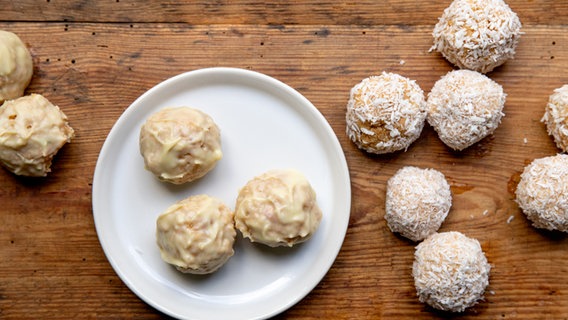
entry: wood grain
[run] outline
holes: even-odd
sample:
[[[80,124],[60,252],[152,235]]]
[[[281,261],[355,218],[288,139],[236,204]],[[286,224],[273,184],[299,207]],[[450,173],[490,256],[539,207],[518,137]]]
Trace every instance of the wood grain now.
[[[240,25],[244,24],[261,25],[391,25],[433,25],[450,1],[432,1],[394,0],[376,1],[372,0],[352,1],[327,1],[307,0],[290,2],[284,1],[219,0],[215,1],[163,1],[110,0],[102,1],[76,0],[1,0],[0,5],[3,10],[3,21],[31,21],[102,22],[102,23],[115,22],[129,23],[136,22],[181,22],[196,25],[221,24]],[[566,24],[568,20],[566,16],[568,5],[565,1],[545,0],[534,1],[512,0],[507,2],[518,14],[524,24],[534,24],[557,25]]]
[[[493,268],[485,300],[458,317],[465,319],[562,319],[568,317],[568,240],[565,235],[533,229],[514,202],[514,191],[523,167],[533,159],[558,153],[540,120],[551,91],[568,82],[568,5],[562,1],[508,1],[524,22],[524,33],[515,58],[489,75],[508,93],[503,122],[494,134],[463,152],[452,152],[441,143],[433,129],[427,126],[419,139],[405,152],[373,157],[357,149],[345,135],[345,108],[350,88],[362,79],[385,70],[413,78],[426,92],[452,67],[438,54],[429,52],[432,27],[448,1],[419,2],[399,0],[348,2],[297,1],[293,3],[236,1],[196,2],[156,1],[0,1],[0,29],[14,31],[29,45],[34,61],[34,77],[27,91],[41,93],[64,110],[76,131],[76,138],[57,155],[51,175],[44,179],[24,179],[0,169],[0,319],[83,318],[156,319],[165,317],[134,295],[114,273],[99,244],[92,217],[91,184],[98,153],[110,129],[124,110],[142,93],[163,80],[180,73],[204,67],[227,66],[256,70],[285,82],[310,99],[330,123],[345,152],[352,181],[352,207],[346,239],[337,260],[321,283],[302,301],[276,318],[285,319],[428,319],[457,317],[430,309],[417,300],[410,271],[415,244],[389,232],[384,219],[385,182],[403,165],[437,168],[445,174],[453,189],[453,207],[441,231],[457,230],[479,240]]]

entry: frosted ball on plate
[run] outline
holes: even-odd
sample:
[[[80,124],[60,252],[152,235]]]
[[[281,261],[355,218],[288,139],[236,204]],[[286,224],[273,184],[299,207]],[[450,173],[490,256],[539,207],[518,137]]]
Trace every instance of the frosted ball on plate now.
[[[236,228],[241,231],[244,237],[249,239],[253,242],[261,243],[272,247],[283,246],[291,246],[308,240],[316,231],[322,218],[322,213],[316,201],[316,192],[303,174],[296,170],[290,169],[278,169],[268,171],[250,180],[239,192],[235,208],[235,218]]]
[[[350,139],[361,149],[371,153],[380,154],[389,153],[401,150],[406,150],[421,134],[426,118],[425,102],[424,93],[415,81],[396,74],[383,72],[380,76],[372,76],[363,80],[351,89],[346,114],[346,132]]]
[[[156,224],[156,236],[162,259],[183,273],[206,274],[216,271],[232,257],[234,253],[233,247],[236,235],[236,231],[234,227],[233,212],[218,199],[205,195],[194,195],[180,201],[171,206],[162,214],[158,218]]]
[[[0,104],[5,100],[14,99],[23,96],[24,91],[29,84],[33,74],[33,63],[31,55],[26,46],[17,35],[11,32],[0,30]]]
[[[413,241],[421,241],[438,230],[448,214],[452,203],[450,187],[443,174],[435,169],[424,169],[408,166],[397,171],[387,182],[385,219],[390,230],[397,233]]]
[[[503,111],[506,95],[500,85],[483,74],[468,70],[454,70],[445,75],[435,83],[427,98],[428,121],[438,134],[439,138],[448,146],[455,150],[462,150],[476,143],[494,132],[499,125],[504,115]]]
[[[144,159],[145,168],[153,173],[158,179],[175,184],[180,184],[196,180],[202,177],[214,168],[216,164],[222,157],[220,131],[217,125],[209,115],[197,109],[186,107],[179,107],[175,108],[165,108],[151,115],[141,127],[139,141],[140,151]]]
[[[485,290],[489,283],[490,266],[480,245],[476,239],[470,238],[459,232],[451,232],[435,233],[427,238],[416,247],[412,271],[417,294],[420,301],[427,304],[436,309],[453,312],[461,312],[477,303],[483,298]]]
[[[568,155],[564,154],[558,154],[558,155],[535,159],[532,163],[525,167],[516,190],[516,201],[524,213],[531,222],[534,227],[549,230],[556,230],[564,232],[568,232]]]
[[[549,100],[546,106],[544,115],[541,121],[546,125],[548,134],[552,136],[558,148],[563,150],[564,152],[568,152],[568,85],[563,85],[562,87],[555,89],[553,93],[549,98]]]
[[[74,134],[74,130],[69,126],[67,117],[59,108],[40,94],[32,94],[12,100],[5,101],[0,108],[0,163],[10,171],[17,175],[36,177],[46,176],[51,170],[51,165],[54,157],[63,146],[70,141]]]
[[[502,0],[454,0],[444,11],[433,31],[434,44],[431,50],[435,50],[439,52],[451,63],[463,69],[469,69],[484,73],[488,73],[508,60],[513,58],[521,35],[521,23],[516,13]]]

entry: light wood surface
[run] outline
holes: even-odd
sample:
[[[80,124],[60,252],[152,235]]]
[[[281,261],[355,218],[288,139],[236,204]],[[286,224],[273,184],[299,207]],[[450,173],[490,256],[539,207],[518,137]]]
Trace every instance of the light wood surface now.
[[[16,32],[31,49],[35,65],[33,79],[27,92],[41,93],[64,110],[76,132],[76,138],[57,155],[51,175],[43,179],[25,179],[0,169],[0,319],[94,318],[156,319],[165,317],[131,293],[112,269],[100,246],[94,226],[91,204],[91,187],[98,154],[108,132],[124,110],[140,95],[159,82],[183,72],[206,67],[225,66],[256,70],[285,82],[307,97],[323,114],[333,128],[345,152],[352,181],[352,209],[344,244],[333,266],[318,286],[303,300],[276,318],[285,319],[433,319],[437,318],[490,319],[567,319],[568,315],[568,239],[564,234],[534,230],[514,202],[514,191],[523,167],[534,159],[559,153],[540,120],[551,91],[568,82],[568,1],[507,1],[523,22],[523,33],[515,59],[488,75],[508,93],[504,119],[494,135],[462,152],[453,152],[443,145],[432,128],[426,126],[420,138],[405,152],[372,157],[357,149],[345,135],[345,108],[350,88],[367,76],[390,70],[415,80],[428,93],[436,80],[453,68],[438,54],[429,52],[432,28],[449,1],[286,1],[160,1],[0,0],[0,29]],[[415,244],[391,233],[383,221],[386,181],[404,165],[436,168],[444,173],[452,186],[453,206],[440,231],[458,230],[479,240],[493,268],[485,301],[457,316],[434,311],[417,301],[411,271]]]

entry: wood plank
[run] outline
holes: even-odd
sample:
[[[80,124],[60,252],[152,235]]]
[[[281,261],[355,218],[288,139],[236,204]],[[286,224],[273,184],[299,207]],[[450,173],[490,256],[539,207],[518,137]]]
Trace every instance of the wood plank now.
[[[396,26],[306,25],[267,26],[261,25],[193,25],[169,23],[115,23],[0,22],[0,28],[16,32],[31,48],[35,64],[35,76],[27,92],[41,92],[65,111],[78,135],[57,157],[52,176],[39,180],[17,178],[0,169],[0,257],[0,313],[2,318],[50,318],[56,311],[61,317],[162,318],[161,314],[137,298],[116,276],[100,248],[92,220],[91,191],[92,176],[100,147],[115,121],[134,99],[160,81],[185,71],[214,66],[231,66],[263,72],[289,84],[310,99],[331,124],[346,154],[352,179],[353,201],[348,233],[338,259],[322,282],[301,302],[277,318],[284,319],[312,319],[316,318],[359,319],[396,318],[429,319],[448,316],[425,307],[416,298],[410,273],[414,244],[390,233],[384,221],[385,182],[401,167],[407,165],[438,168],[446,175],[452,186],[454,206],[441,231],[457,230],[479,239],[493,268],[486,301],[467,311],[462,318],[520,318],[524,319],[563,318],[568,314],[567,236],[534,230],[513,202],[515,182],[524,165],[534,158],[555,154],[557,150],[539,120],[551,90],[568,82],[568,26],[526,26],[516,58],[489,75],[503,86],[508,95],[503,122],[493,136],[461,153],[451,152],[440,142],[432,128],[426,127],[420,139],[405,152],[382,156],[370,156],[358,150],[345,136],[345,108],[350,88],[364,77],[386,70],[399,73],[415,80],[426,91],[452,67],[437,54],[429,53],[431,25]]]
[[[399,0],[377,1],[371,0],[355,1],[326,1],[308,0],[289,2],[279,1],[222,0],[216,1],[152,1],[118,0],[103,1],[53,0],[40,1],[36,0],[0,0],[2,11],[2,20],[7,21],[112,22],[134,23],[139,22],[182,22],[194,25],[211,24],[291,25],[302,24],[347,25],[431,25],[436,23],[438,18],[451,1],[427,1],[418,3],[413,0]],[[530,25],[540,24],[553,25],[568,24],[568,3],[564,1],[544,0],[508,0],[510,7],[518,13],[523,24]]]

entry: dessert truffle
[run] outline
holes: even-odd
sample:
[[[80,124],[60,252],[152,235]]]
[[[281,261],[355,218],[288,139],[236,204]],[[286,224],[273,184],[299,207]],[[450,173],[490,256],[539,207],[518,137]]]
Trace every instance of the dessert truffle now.
[[[158,179],[175,184],[180,184],[192,181],[202,177],[215,167],[216,163],[222,158],[220,131],[218,127],[209,115],[199,110],[187,107],[179,107],[175,108],[165,108],[151,115],[141,128],[139,144],[141,153],[144,159],[145,168],[153,173]]]
[[[346,120],[347,125],[346,130],[348,136],[359,148],[370,153],[381,154],[405,150],[420,136],[426,119],[425,100],[424,93],[415,81],[396,74],[383,72],[380,76],[372,76],[363,80],[352,88],[350,92],[350,97],[347,105]]]
[[[516,48],[521,35],[521,23],[518,17],[503,0],[454,0],[440,18],[433,31],[434,44],[431,50],[435,50],[439,52],[451,63],[463,69],[471,69],[486,74],[514,57]]]
[[[421,241],[438,230],[448,214],[452,203],[450,187],[442,173],[433,169],[424,169],[408,166],[397,171],[387,182],[386,201],[386,212],[385,217],[388,226],[392,232],[396,232],[413,241]]]
[[[250,180],[239,192],[235,209],[235,218],[236,228],[240,230],[244,237],[248,238],[253,242],[258,242],[272,247],[283,246],[291,246],[309,239],[314,233],[320,224],[322,213],[316,201],[316,193],[304,175],[296,170],[287,169],[285,170],[270,170]]]
[[[24,95],[24,91],[30,82],[33,74],[33,64],[31,55],[27,48],[18,36],[11,32],[0,30],[0,104],[5,100],[15,99]]]
[[[568,232],[568,155],[562,154],[557,154],[559,155],[546,157],[534,160],[532,163],[525,167],[516,190],[516,201],[524,213],[531,222],[534,227],[549,230],[556,230],[564,232]]]
[[[74,134],[74,130],[69,126],[66,115],[56,106],[40,94],[32,94],[12,100],[5,101],[0,108],[0,163],[6,168],[17,175],[38,177],[45,176],[50,172],[53,158],[64,144],[69,143]]]
[[[232,211],[218,199],[205,195],[195,195],[180,201],[170,207],[158,217],[156,236],[162,259],[183,273],[206,274],[216,271],[232,257],[234,253],[233,247],[236,235]]]
[[[552,136],[558,148],[563,150],[564,152],[568,152],[568,84],[561,87],[556,89],[555,89],[553,94],[549,98],[542,121],[546,126],[548,134]]]
[[[420,301],[427,304],[436,309],[454,312],[461,312],[477,303],[483,296],[489,281],[490,266],[478,241],[468,237],[459,232],[446,232],[442,233],[435,233],[427,238],[416,247],[412,272],[418,297]]]
[[[436,82],[428,96],[427,103],[428,114],[427,119],[429,123],[435,130],[440,138],[446,145],[455,150],[462,150],[481,140],[494,132],[500,123],[501,119],[504,115],[503,111],[506,95],[500,85],[484,75],[474,71],[466,70],[454,70],[444,76]]]

